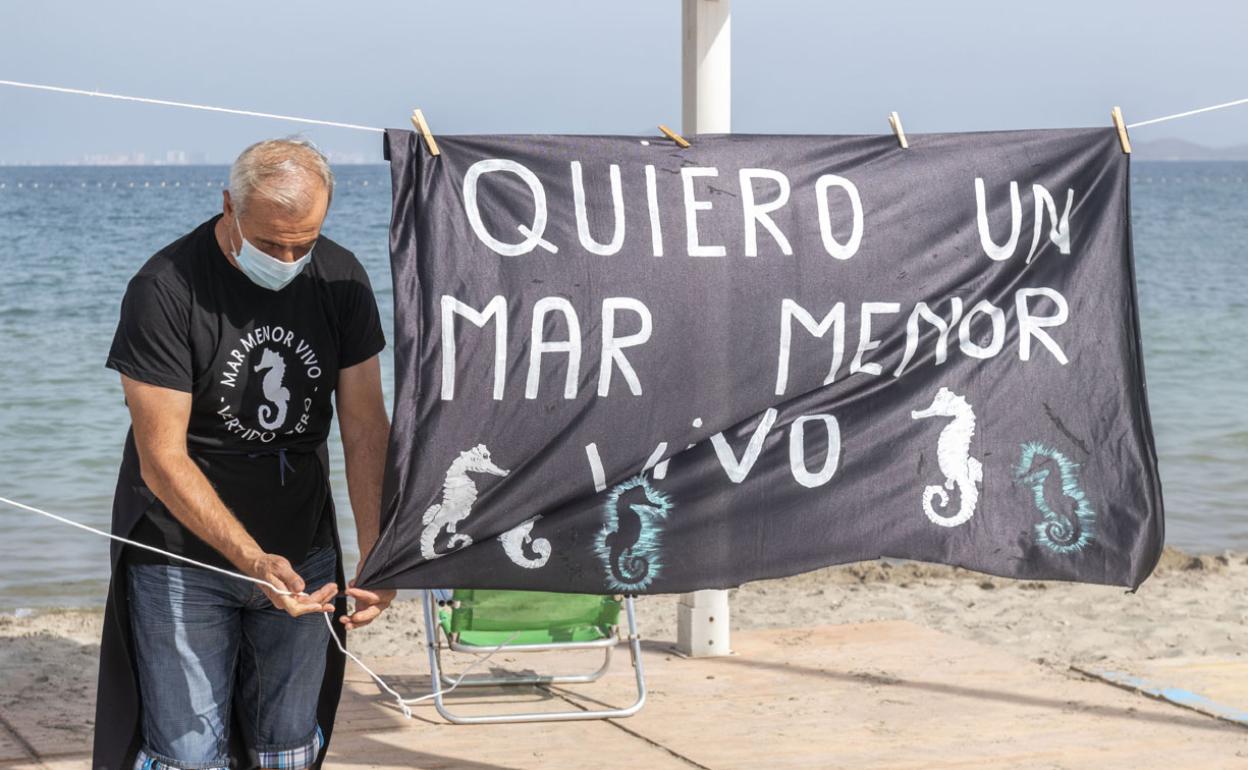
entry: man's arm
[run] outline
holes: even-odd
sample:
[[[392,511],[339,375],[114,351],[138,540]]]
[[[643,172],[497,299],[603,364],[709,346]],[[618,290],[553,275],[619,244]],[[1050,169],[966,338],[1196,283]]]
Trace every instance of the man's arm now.
[[[348,492],[356,524],[361,564],[379,537],[381,493],[390,426],[381,389],[379,358],[375,355],[365,361],[340,371],[337,386],[337,406],[345,458]],[[352,579],[347,592],[356,600],[356,611],[342,619],[349,629],[367,624],[389,605],[396,593],[391,590],[366,591],[355,587]]]
[[[304,582],[285,558],[265,552],[221,500],[209,481],[187,453],[186,430],[191,410],[192,399],[189,393],[148,384],[122,375],[121,379],[132,420],[142,479],[178,521],[223,555],[243,573],[292,592],[303,591]],[[293,615],[334,610],[328,601],[337,591],[336,585],[329,584],[309,597],[298,598],[276,594],[266,587],[261,587],[277,607]]]

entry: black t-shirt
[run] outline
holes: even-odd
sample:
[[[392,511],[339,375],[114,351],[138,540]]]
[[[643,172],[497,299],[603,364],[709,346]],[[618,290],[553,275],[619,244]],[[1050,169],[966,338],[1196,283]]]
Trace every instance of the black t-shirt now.
[[[213,235],[219,214],[152,256],[129,282],[106,366],[136,380],[193,394],[187,433],[188,451],[227,506],[266,552],[280,554],[297,565],[314,545],[332,544],[329,483],[317,454],[329,434],[338,371],[369,359],[386,345],[375,299],[366,273],[354,255],[323,235],[316,242],[309,265],[289,284],[276,292],[255,284],[226,258]],[[219,567],[234,568],[223,556],[179,522],[142,483],[132,432],[127,437],[118,484],[132,485],[152,501],[130,538]],[[131,549],[134,561],[180,563],[143,549]]]

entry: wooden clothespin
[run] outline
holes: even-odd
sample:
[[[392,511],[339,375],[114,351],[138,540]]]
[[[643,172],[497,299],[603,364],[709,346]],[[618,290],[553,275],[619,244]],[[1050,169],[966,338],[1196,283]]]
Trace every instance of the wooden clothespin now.
[[[668,138],[675,142],[680,148],[687,148],[691,146],[689,142],[666,126],[661,124],[657,126],[661,132]]]
[[[894,111],[889,114],[889,122],[897,138],[902,149],[908,149],[908,142],[898,113]]]
[[[1127,129],[1120,106],[1114,106],[1111,112],[1113,122],[1117,130],[1121,146],[1125,154],[1131,154],[1132,151]]]
[[[413,111],[411,121],[418,132],[422,135],[431,156],[438,156],[440,151],[421,110],[418,108]]]

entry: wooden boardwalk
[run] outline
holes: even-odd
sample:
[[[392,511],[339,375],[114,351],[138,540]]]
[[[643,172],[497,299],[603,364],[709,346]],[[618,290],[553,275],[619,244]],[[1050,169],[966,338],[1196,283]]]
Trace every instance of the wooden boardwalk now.
[[[351,667],[326,767],[507,770],[536,768],[770,770],[784,768],[1009,768],[1013,770],[1072,768],[1248,768],[1248,728],[1123,689],[1077,672],[1041,666],[1009,653],[902,621],[734,633],[734,656],[690,661],[670,653],[668,642],[647,641],[644,656],[651,696],[641,714],[625,720],[458,727],[442,723],[431,705],[417,705],[409,722],[363,673]],[[468,713],[511,707],[532,710],[631,703],[631,674],[626,655],[619,655],[610,673],[598,684],[546,689],[459,691],[451,696],[456,708]],[[12,729],[0,731],[0,768],[88,768],[87,746],[69,746],[46,726],[25,734],[10,715],[1,715]],[[427,666],[419,650],[409,656],[368,661],[404,694],[428,690]],[[1218,667],[1218,694],[1248,693],[1248,666]],[[512,656],[490,662],[539,669],[549,656]],[[561,658],[564,666],[593,661],[580,654]]]

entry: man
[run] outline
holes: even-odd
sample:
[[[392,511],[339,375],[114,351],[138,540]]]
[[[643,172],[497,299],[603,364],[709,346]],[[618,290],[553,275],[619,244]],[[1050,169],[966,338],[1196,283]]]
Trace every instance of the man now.
[[[328,477],[326,442],[336,398],[352,506],[362,558],[378,538],[379,504],[389,425],[381,393],[378,354],[385,342],[369,280],[354,255],[320,234],[333,194],[333,177],[325,157],[307,142],[274,139],[248,147],[233,164],[222,212],[156,253],[127,286],[107,366],[118,371],[131,417],[114,503],[114,534],[263,582],[250,582],[116,541],[103,639],[93,767],[111,770],[321,767],[340,691],[344,664],[323,613],[333,613],[336,635],[367,624],[389,605],[395,592],[346,588],[356,608],[346,612],[341,553]]]

